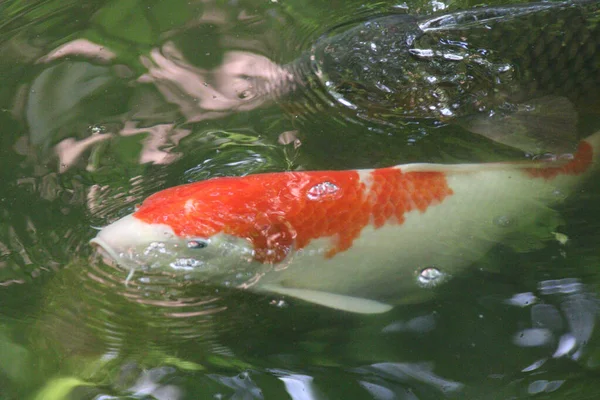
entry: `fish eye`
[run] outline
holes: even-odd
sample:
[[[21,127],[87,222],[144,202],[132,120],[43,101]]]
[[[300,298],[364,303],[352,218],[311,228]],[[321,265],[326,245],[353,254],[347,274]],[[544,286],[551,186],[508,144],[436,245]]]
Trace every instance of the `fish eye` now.
[[[189,240],[187,243],[188,248],[193,249],[200,249],[204,248],[208,246],[208,242],[206,240],[198,239],[191,239],[193,240]]]

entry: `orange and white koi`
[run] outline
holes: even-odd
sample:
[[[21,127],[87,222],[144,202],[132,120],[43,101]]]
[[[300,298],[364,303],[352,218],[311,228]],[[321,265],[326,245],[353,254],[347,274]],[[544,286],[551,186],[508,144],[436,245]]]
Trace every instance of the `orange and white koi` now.
[[[436,164],[411,164],[371,170],[288,172],[211,179],[164,190],[151,196],[133,213],[103,228],[91,242],[120,265],[131,270],[163,268],[238,287],[290,296],[343,310],[365,313],[385,312],[401,299],[409,299],[478,261],[497,243],[510,236],[532,234],[528,228],[556,211],[551,208],[591,174],[600,159],[600,136],[598,132],[580,143],[577,153],[567,160],[505,163],[440,165]],[[550,239],[555,226],[541,232],[536,228],[537,240]]]

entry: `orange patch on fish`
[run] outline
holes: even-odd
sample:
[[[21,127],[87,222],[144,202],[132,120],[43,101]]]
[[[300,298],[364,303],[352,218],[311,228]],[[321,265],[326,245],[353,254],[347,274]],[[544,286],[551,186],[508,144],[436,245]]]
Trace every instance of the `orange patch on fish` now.
[[[249,240],[254,246],[256,260],[262,262],[279,262],[286,258],[292,248],[301,249],[317,238],[332,238],[332,244],[325,254],[328,258],[351,247],[355,239],[359,237],[362,229],[371,223],[378,229],[386,223],[404,223],[405,213],[416,210],[423,212],[430,206],[441,202],[453,192],[447,184],[444,174],[440,172],[412,172],[404,173],[398,168],[385,168],[371,171],[367,176],[368,182],[362,182],[358,171],[328,171],[276,173],[252,175],[243,177],[217,178],[167,189],[149,197],[133,215],[137,218],[148,223],[168,224],[178,236],[208,238],[220,232]]]
[[[592,145],[585,141],[581,141],[575,154],[573,159],[568,162],[568,163],[557,166],[549,165],[542,168],[531,168],[526,170],[529,175],[533,177],[540,177],[546,179],[552,179],[559,175],[579,175],[585,173],[592,165],[594,160],[593,159],[594,154]]]

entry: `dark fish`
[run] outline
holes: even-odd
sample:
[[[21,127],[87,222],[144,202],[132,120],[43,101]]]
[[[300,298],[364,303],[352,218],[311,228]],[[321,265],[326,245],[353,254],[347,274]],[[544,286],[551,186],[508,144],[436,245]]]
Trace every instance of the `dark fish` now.
[[[315,95],[329,104],[341,104],[352,111],[353,115],[368,121],[392,122],[397,119],[428,118],[457,123],[469,130],[505,144],[535,153],[547,151],[562,152],[569,150],[576,144],[577,110],[600,106],[600,1],[590,1],[537,3],[478,8],[432,16],[388,15],[339,28],[318,40],[307,53],[285,68],[292,73],[289,81],[271,86],[269,90],[304,97],[304,101],[315,103]]]

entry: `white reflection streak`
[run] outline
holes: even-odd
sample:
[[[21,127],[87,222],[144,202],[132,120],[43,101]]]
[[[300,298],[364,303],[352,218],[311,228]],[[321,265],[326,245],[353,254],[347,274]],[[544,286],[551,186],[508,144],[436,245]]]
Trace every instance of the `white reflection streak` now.
[[[314,400],[318,398],[317,394],[315,390],[313,382],[314,378],[310,376],[297,374],[292,374],[279,378],[284,384],[287,392],[290,396],[292,400]]]

